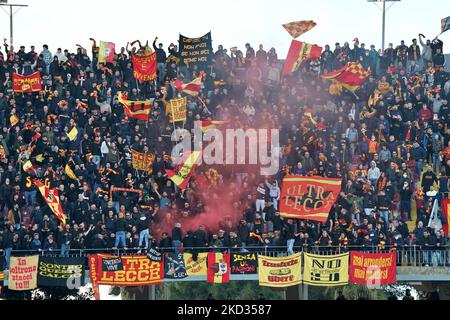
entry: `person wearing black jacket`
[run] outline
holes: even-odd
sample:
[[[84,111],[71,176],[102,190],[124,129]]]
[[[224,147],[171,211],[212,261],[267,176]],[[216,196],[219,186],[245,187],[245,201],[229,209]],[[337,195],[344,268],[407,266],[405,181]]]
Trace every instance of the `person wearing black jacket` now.
[[[150,219],[149,215],[141,211],[137,227],[139,232],[139,243],[138,245],[141,249],[143,244],[144,245],[144,249],[148,250],[149,244],[149,224],[151,219]],[[140,250],[137,252],[140,253]]]
[[[437,185],[438,181],[437,177],[435,174],[432,170],[432,166],[428,166],[428,168],[426,172],[422,174],[422,181],[421,185],[425,194],[429,191],[431,186],[436,183]]]
[[[59,248],[61,248],[61,252],[60,256],[63,257],[67,257],[69,253],[70,249],[70,243],[72,239],[72,234],[70,230],[70,226],[68,223],[64,228],[62,225],[58,226],[56,237],[56,241]]]
[[[6,230],[3,235],[3,240],[2,247],[4,250],[6,262],[5,269],[9,269],[10,258],[13,247],[14,225],[9,225],[9,226]]]
[[[196,242],[195,247],[203,248],[208,247],[208,241],[207,236],[205,231],[205,227],[204,225],[200,225],[198,230],[195,232],[195,236]]]
[[[115,225],[115,234],[116,238],[115,242],[114,247],[113,249],[117,249],[120,242],[123,245],[124,249],[127,249],[126,244],[126,229],[127,223],[124,217],[124,216],[123,212],[119,212],[119,218],[116,220]]]
[[[288,250],[287,248],[288,255],[293,255],[294,253],[293,248],[295,241],[295,227],[294,222],[292,219],[288,219],[286,224],[285,227],[285,237],[287,241]]]
[[[172,245],[172,240],[168,233],[167,232],[163,232],[162,235],[161,242],[160,240],[159,247],[164,250],[171,247]]]
[[[176,253],[179,253],[179,247],[180,249],[182,238],[184,244],[184,238],[183,240],[182,235],[181,224],[177,222],[172,230],[172,246],[175,250]],[[194,242],[191,246],[192,247],[194,246]],[[186,244],[185,247],[187,247]]]
[[[157,63],[158,74],[159,82],[162,83],[164,82],[165,74],[165,66],[167,58],[166,52],[164,51],[162,42],[161,44],[160,42],[157,48],[156,43],[158,39],[158,37],[156,37],[153,43],[153,47],[156,53]]]

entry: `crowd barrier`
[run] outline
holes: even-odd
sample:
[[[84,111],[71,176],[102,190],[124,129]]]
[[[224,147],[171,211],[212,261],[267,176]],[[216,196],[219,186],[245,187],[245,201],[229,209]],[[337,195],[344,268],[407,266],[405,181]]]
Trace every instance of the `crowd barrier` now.
[[[332,255],[355,251],[369,253],[379,253],[396,252],[397,260],[397,266],[428,267],[445,267],[450,266],[450,246],[442,246],[438,248],[426,248],[416,245],[391,248],[382,248],[375,246],[315,246],[294,246],[293,250],[295,254],[300,252],[324,255]],[[129,255],[146,254],[146,250],[137,248],[121,249],[100,248],[96,249],[71,249],[61,256],[61,250],[54,250],[50,251],[46,250],[35,251],[31,250],[16,250],[12,251],[11,256],[23,256],[36,255],[54,257],[62,256],[69,257],[86,257],[90,254],[109,254],[118,256]],[[179,252],[194,253],[212,252],[231,253],[244,253],[248,252],[271,257],[281,257],[288,256],[288,250],[287,246],[247,246],[238,248],[220,247],[201,247],[181,248]],[[171,247],[169,248],[157,248],[163,253],[175,252],[175,248]],[[6,251],[0,251],[0,256],[4,256]]]

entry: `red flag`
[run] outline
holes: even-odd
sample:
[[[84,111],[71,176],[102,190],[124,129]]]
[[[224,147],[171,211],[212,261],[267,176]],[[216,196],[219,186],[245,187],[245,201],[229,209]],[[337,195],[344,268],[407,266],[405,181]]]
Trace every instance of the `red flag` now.
[[[284,76],[294,72],[299,69],[302,63],[312,59],[320,58],[322,51],[322,47],[294,40],[292,40],[288,55],[285,62],[283,71],[282,75]]]
[[[392,284],[397,283],[396,274],[396,252],[374,254],[368,253],[351,251],[350,256],[350,273],[349,280],[353,283],[367,285],[378,286]]]
[[[157,75],[157,68],[156,51],[143,56],[139,55],[133,55],[132,58],[135,79],[142,81],[151,81],[155,79]]]
[[[443,226],[444,234],[445,232],[444,236],[447,237],[449,233],[450,209],[450,199],[443,199],[442,202],[442,210],[446,221],[444,225]]]
[[[226,254],[210,252],[208,256],[207,283],[228,283],[230,280],[230,253],[224,253]]]
[[[349,62],[347,65],[336,71],[321,76],[325,79],[332,80],[337,82],[350,91],[354,92],[357,89],[364,83],[366,79],[370,74],[370,72],[365,70],[360,63],[353,62]]]
[[[40,72],[36,72],[31,75],[27,76],[20,75],[16,73],[13,73],[13,88],[14,92],[19,93],[24,93],[39,92],[42,90],[41,77]]]
[[[286,176],[283,180],[281,192],[280,207],[280,215],[284,218],[291,218],[317,221],[325,223],[327,221],[329,213],[339,194],[341,189],[341,179],[334,179],[317,176],[304,177],[302,176]]]
[[[101,263],[101,258],[96,254],[90,254],[88,257],[89,262],[90,276],[92,286],[95,300],[100,300],[100,294],[98,281],[99,273],[99,259]]]

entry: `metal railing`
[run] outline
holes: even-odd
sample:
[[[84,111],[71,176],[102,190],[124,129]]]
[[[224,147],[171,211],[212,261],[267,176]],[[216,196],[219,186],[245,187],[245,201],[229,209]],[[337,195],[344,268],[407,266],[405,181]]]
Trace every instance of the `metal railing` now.
[[[396,252],[397,260],[397,266],[428,267],[450,267],[450,246],[446,246],[435,248],[425,248],[417,245],[392,248],[383,248],[376,246],[294,246],[292,250],[296,253],[301,252],[324,255],[332,255],[355,251],[370,253],[379,253]],[[147,249],[134,248],[122,249],[100,248],[102,249],[72,249],[62,254],[61,250],[13,250],[10,256],[26,256],[30,255],[76,257],[86,257],[90,254],[108,254],[120,256],[122,255],[147,254]],[[273,257],[280,257],[288,255],[288,246],[247,246],[238,248],[222,247],[186,247],[180,248],[180,252],[193,253],[213,252],[234,253],[253,253]],[[176,252],[176,248],[170,247],[168,248],[155,248],[164,253]],[[0,256],[5,256],[5,251],[0,249]]]

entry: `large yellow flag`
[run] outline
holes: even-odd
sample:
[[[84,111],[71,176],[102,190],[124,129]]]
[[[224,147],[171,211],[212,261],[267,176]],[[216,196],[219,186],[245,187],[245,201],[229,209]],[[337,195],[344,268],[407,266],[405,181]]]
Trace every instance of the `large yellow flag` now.
[[[79,180],[75,174],[74,172],[69,165],[70,164],[66,164],[65,168],[65,172],[68,177],[74,180],[79,181]]]
[[[258,272],[259,284],[260,286],[277,287],[287,287],[299,284],[301,283],[301,252],[290,256],[277,258],[258,255]]]
[[[316,286],[336,286],[349,284],[349,253],[347,253],[335,255],[318,255],[306,253],[304,255],[304,275],[303,280],[305,284]]]
[[[193,167],[197,162],[197,161],[201,155],[201,151],[193,151],[193,152],[185,154],[183,159],[185,159],[183,163],[180,166],[179,170],[177,171],[166,169],[166,172],[169,178],[182,190],[186,189],[192,174]]]
[[[78,131],[76,127],[74,127],[67,135],[70,141],[74,141],[77,137],[78,135]]]

